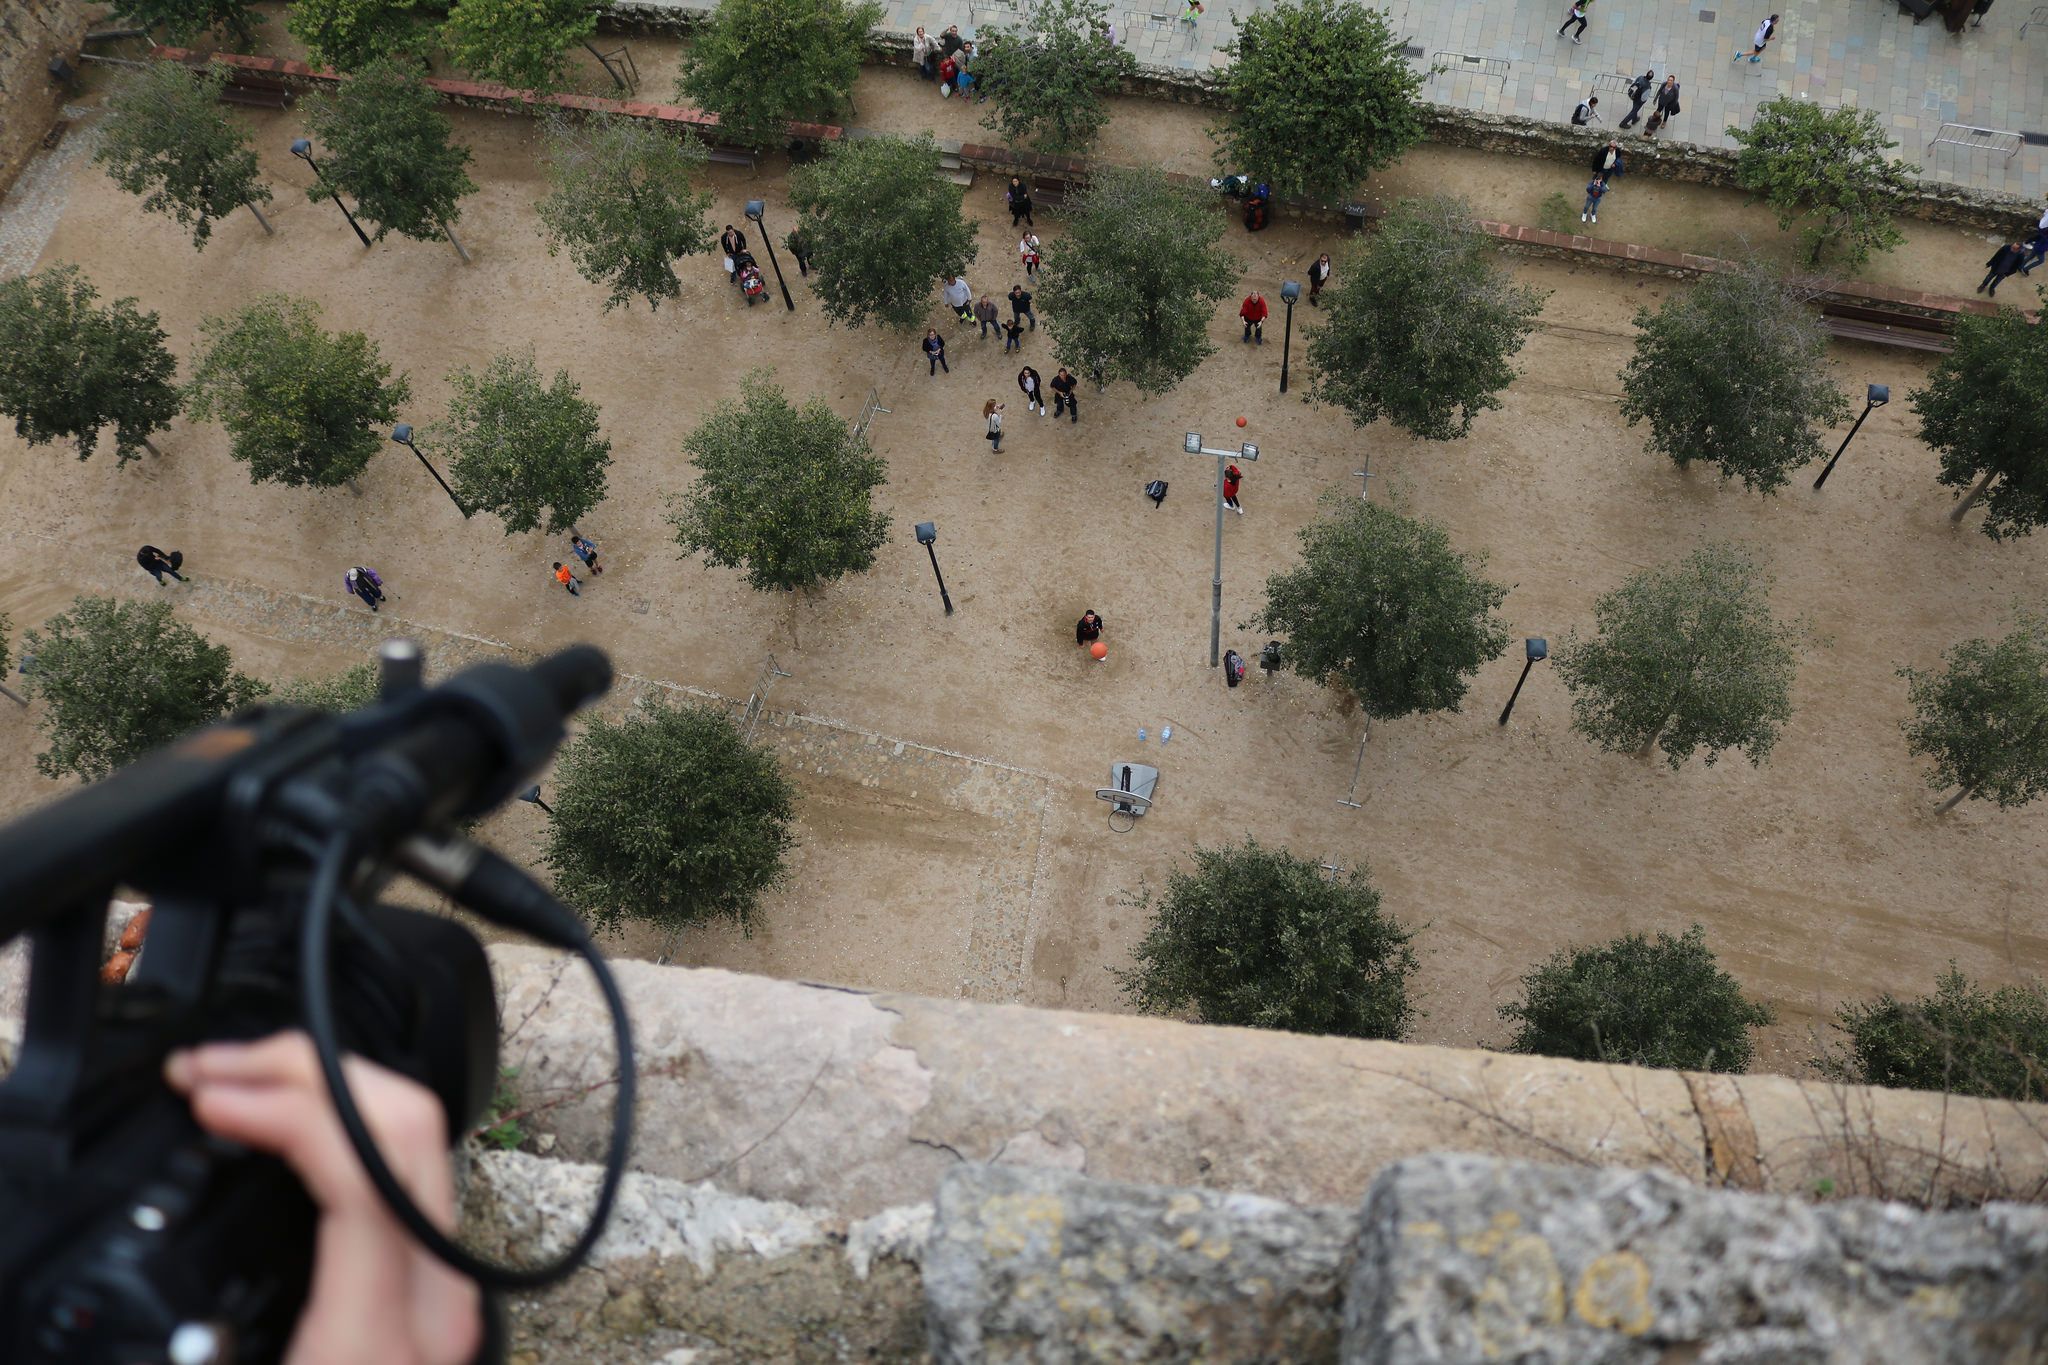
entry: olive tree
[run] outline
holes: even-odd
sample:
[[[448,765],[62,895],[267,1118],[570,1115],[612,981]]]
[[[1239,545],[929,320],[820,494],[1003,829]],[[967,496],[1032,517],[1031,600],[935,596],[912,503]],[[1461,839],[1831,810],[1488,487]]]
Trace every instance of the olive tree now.
[[[1990,317],[1960,312],[1954,320],[1953,349],[1937,361],[1924,387],[1910,393],[1910,403],[1920,422],[1920,438],[1940,456],[1939,482],[1961,493],[1950,520],[1957,522],[1982,500],[1986,511],[1982,532],[1995,541],[2024,536],[2048,520],[2048,403],[2042,402],[2042,375],[2048,372],[2048,329],[2030,322],[2020,310],[2003,307]]]
[[[1369,717],[1385,721],[1419,713],[1458,708],[1478,667],[1501,654],[1509,638],[1495,611],[1508,590],[1483,576],[1484,556],[1459,554],[1443,527],[1359,499],[1326,499],[1324,515],[1301,530],[1302,558],[1298,567],[1269,578],[1259,627],[1288,634],[1285,666],[1313,682],[1335,681],[1347,689]]]
[[[519,89],[552,91],[564,82],[568,49],[586,41],[595,30],[602,5],[596,0],[456,0],[439,35],[451,62],[481,80],[497,82]]]
[[[4,612],[0,612],[0,678],[6,677],[11,660],[10,654],[12,625],[11,619]],[[24,707],[28,704],[26,698],[10,690],[4,683],[0,683],[0,693]]]
[[[1216,134],[1222,168],[1270,182],[1277,195],[1342,203],[1371,172],[1388,165],[1422,140],[1425,130],[1418,98],[1425,76],[1412,68],[1381,10],[1336,0],[1282,0],[1271,7],[1232,15],[1236,38],[1224,49],[1233,59],[1217,76],[1219,98],[1227,112]]]
[[[749,743],[723,708],[645,700],[620,720],[598,715],[563,751],[556,770],[554,803],[543,860],[553,873],[556,892],[604,931],[616,932],[632,923],[646,923],[665,934],[664,959],[686,927],[715,918],[731,919],[750,933],[761,896],[787,879],[786,857],[795,845],[795,788],[768,750]]]
[[[356,479],[385,444],[385,432],[411,394],[410,381],[381,360],[375,343],[359,332],[326,333],[319,324],[321,310],[315,302],[278,295],[259,296],[234,316],[207,318],[200,328],[209,345],[187,389],[189,411],[197,420],[219,419],[231,435],[230,455],[248,465],[252,482],[276,481],[294,486],[333,487]]]
[[[1781,95],[1757,106],[1750,125],[1725,130],[1739,147],[1735,169],[1737,185],[1765,200],[1776,210],[1781,231],[1802,219],[1808,220],[1803,235],[1809,265],[1819,265],[1824,251],[1834,250],[1838,266],[1853,270],[1866,262],[1873,251],[1892,249],[1905,239],[1890,215],[1917,176],[1910,162],[1888,158],[1883,154],[1899,144],[1885,135],[1885,121],[1872,112],[1849,107],[1827,110],[1813,100]]]
[[[1771,1009],[1745,998],[1736,980],[1722,969],[1704,942],[1704,930],[1696,924],[1679,938],[1660,932],[1654,942],[1639,934],[1628,934],[1603,945],[1559,951],[1522,978],[1522,997],[1499,1007],[1499,1015],[1517,1025],[1506,1051],[1598,1062],[1698,1071],[1743,1072],[1754,1058],[1750,1031],[1775,1022]]]
[[[239,208],[247,208],[268,233],[274,232],[259,206],[272,200],[272,191],[261,181],[257,156],[241,126],[231,119],[218,101],[226,80],[225,72],[195,71],[177,62],[161,61],[124,80],[109,97],[94,163],[105,167],[110,178],[126,192],[143,196],[144,211],[165,214],[192,233],[194,248],[204,250],[215,223]]]
[[[1243,266],[1217,244],[1225,225],[1205,201],[1158,170],[1103,168],[1073,198],[1069,232],[1048,244],[1037,293],[1056,360],[1104,384],[1127,379],[1147,395],[1168,392],[1216,351],[1208,330],[1216,305],[1230,295]]]
[[[1573,727],[1604,750],[1649,756],[1660,743],[1673,770],[1701,748],[1709,766],[1727,749],[1739,750],[1756,766],[1768,755],[1791,711],[1790,694],[1802,630],[1777,620],[1769,605],[1770,578],[1749,553],[1728,543],[1709,543],[1678,561],[1638,572],[1595,602],[1596,632],[1589,639],[1571,631],[1557,650],[1557,669],[1573,700]]]
[[[1086,154],[1109,117],[1108,98],[1137,70],[1137,61],[1127,48],[1107,40],[1108,9],[1100,0],[1041,0],[1018,24],[985,26],[978,30],[973,68],[977,91],[987,96],[992,106],[982,125],[1001,134],[1012,149],[1028,143],[1039,152],[1068,155]]]
[[[828,320],[857,327],[871,319],[895,328],[912,328],[927,316],[937,282],[962,274],[978,253],[975,228],[962,214],[962,188],[943,178],[939,149],[928,133],[913,139],[882,137],[832,142],[820,158],[794,170],[789,197],[800,214],[798,228],[810,248],[815,293]]]
[[[467,258],[451,227],[459,214],[458,200],[477,189],[465,171],[471,159],[469,149],[451,143],[451,125],[439,109],[437,96],[401,65],[384,59],[371,62],[332,93],[307,102],[306,126],[323,147],[322,177],[307,192],[316,203],[344,191],[356,200],[357,215],[375,224],[374,241],[392,232],[421,241],[444,237]]]
[[[1350,251],[1326,302],[1324,324],[1308,335],[1306,348],[1314,400],[1343,407],[1361,427],[1383,416],[1414,436],[1437,441],[1467,435],[1477,412],[1500,407],[1499,395],[1516,377],[1512,361],[1538,320],[1544,295],[1516,285],[1493,245],[1478,232],[1465,203],[1433,198],[1399,202],[1364,246]]]
[[[1143,894],[1133,903],[1151,917],[1130,969],[1112,969],[1127,1001],[1140,1012],[1175,1015],[1189,1008],[1201,1023],[1388,1040],[1404,1038],[1416,1017],[1407,982],[1418,966],[1410,931],[1383,910],[1379,893],[1361,868],[1327,877],[1319,863],[1248,839],[1240,846],[1196,847],[1193,869],[1175,869],[1162,895]]]
[[[146,31],[160,29],[168,40],[174,43],[184,43],[209,32],[225,30],[245,45],[253,40],[255,28],[263,21],[250,0],[116,0],[111,17]]]
[[[580,386],[563,370],[544,384],[532,352],[498,354],[479,372],[463,366],[448,376],[452,392],[447,416],[434,430],[434,443],[452,453],[450,474],[458,499],[466,509],[490,511],[502,519],[506,535],[542,529],[551,534],[571,529],[605,497],[611,446],[599,433],[598,407],[580,396]]]
[[[710,567],[744,568],[750,586],[760,591],[806,589],[869,569],[887,536],[889,518],[873,506],[873,493],[886,479],[886,467],[857,432],[818,398],[795,406],[764,370],[744,378],[740,403],[721,403],[685,440],[684,446],[700,476],[691,490],[673,501],[670,521],[684,555],[701,554]]]
[[[1850,1084],[1932,1091],[2032,1103],[2048,1101],[2048,992],[2037,981],[1989,990],[1967,977],[1951,962],[1930,996],[1902,1000],[1887,992],[1874,1000],[1848,1003],[1838,1008],[1834,1026],[1847,1037],[1845,1043],[1814,1059],[1817,1067],[1831,1079]]]
[[[546,141],[550,193],[535,206],[550,256],[567,249],[579,275],[609,289],[606,311],[643,296],[653,310],[681,292],[672,263],[681,256],[709,251],[715,239],[706,220],[714,195],[694,186],[708,156],[702,142],[688,129],[674,135],[639,120],[598,113],[580,124],[559,118],[547,124]]]
[[[1971,639],[1947,651],[1941,672],[1900,668],[1915,715],[1902,723],[1910,752],[1933,760],[1926,779],[1932,789],[1957,789],[1938,809],[1944,814],[1971,796],[1993,801],[2001,810],[2018,807],[2048,793],[2048,618],[2023,612],[2012,632],[1999,640]]]
[[[284,18],[287,30],[305,45],[309,62],[343,72],[355,71],[380,58],[415,58],[433,43],[433,28],[421,0],[293,0]]]
[[[97,291],[75,266],[66,265],[0,281],[0,413],[14,418],[16,434],[34,446],[62,439],[73,443],[82,461],[97,451],[101,430],[112,426],[117,464],[124,465],[145,449],[158,453],[148,437],[177,415],[183,399],[175,381],[176,366],[155,313],[141,312],[132,298],[117,299],[104,308],[96,307]]]
[[[882,6],[871,0],[722,0],[693,32],[677,85],[678,97],[718,115],[720,139],[755,149],[776,146],[784,140],[788,122],[836,120],[850,108],[852,88],[859,75],[868,33],[882,17]]]
[[[45,704],[40,723],[50,746],[35,758],[38,771],[51,778],[72,775],[91,782],[153,749],[263,697],[265,685],[234,670],[229,649],[213,644],[175,618],[167,601],[141,602],[86,595],[23,637],[24,649],[35,656],[35,666],[25,679],[29,696]]]
[[[1648,421],[1650,447],[1684,468],[1696,460],[1716,465],[1723,479],[1738,477],[1752,490],[1769,494],[1785,484],[1794,470],[1828,453],[1817,430],[1846,419],[1850,406],[1826,368],[1828,337],[1818,316],[1782,280],[1752,265],[1707,276],[1689,290],[1671,294],[1657,311],[1638,310],[1635,349],[1623,373],[1620,413],[1632,425]]]
[[[351,712],[369,706],[378,700],[380,683],[378,666],[373,663],[359,663],[337,674],[318,678],[299,679],[277,685],[272,696],[273,702],[333,713]]]

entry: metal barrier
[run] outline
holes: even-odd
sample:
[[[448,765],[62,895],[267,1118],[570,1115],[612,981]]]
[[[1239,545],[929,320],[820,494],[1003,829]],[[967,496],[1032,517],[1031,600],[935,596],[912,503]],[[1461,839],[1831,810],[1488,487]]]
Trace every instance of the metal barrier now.
[[[1936,146],[1945,144],[1971,149],[2001,152],[2009,159],[2018,154],[2024,145],[2023,136],[2017,132],[1949,123],[1943,123],[1926,150],[1930,156]]]
[[[2034,7],[2031,13],[2030,19],[2022,24],[2019,30],[2019,37],[2024,38],[2028,28],[2036,24],[2048,25],[2048,5]]]
[[[1143,29],[1164,32],[1172,32],[1180,22],[1175,13],[1159,13],[1146,11],[1126,10],[1123,14],[1122,34],[1129,35]]]
[[[1498,80],[1504,85],[1511,69],[1510,60],[1472,54],[1438,51],[1431,54],[1431,66],[1438,69],[1437,74],[1455,75],[1459,74],[1474,75]]]
[[[1604,90],[1621,92],[1625,97],[1635,77],[1628,75],[1602,71],[1594,76],[1592,84],[1594,90],[1599,91]],[[1654,94],[1655,85],[1650,88]]]
[[[1029,13],[1028,0],[1021,2],[1014,0],[975,0],[970,6],[970,22],[973,33],[978,34],[982,27],[989,24],[996,24],[1013,26],[1021,24]]]
[[[880,406],[878,389],[871,388],[864,403],[862,410],[854,426],[854,434],[857,439],[864,438],[874,416],[878,413],[888,414],[891,410]]]

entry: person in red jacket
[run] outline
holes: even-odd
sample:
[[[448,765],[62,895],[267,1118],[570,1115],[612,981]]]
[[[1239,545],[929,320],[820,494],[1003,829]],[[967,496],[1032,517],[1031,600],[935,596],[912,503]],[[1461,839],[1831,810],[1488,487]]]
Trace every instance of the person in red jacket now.
[[[1237,465],[1230,463],[1225,470],[1223,484],[1223,497],[1225,506],[1242,516],[1244,512],[1238,500],[1238,493],[1243,473]]]
[[[1244,323],[1243,342],[1250,343],[1256,338],[1259,344],[1263,344],[1263,322],[1268,315],[1268,306],[1261,293],[1254,291],[1244,299],[1240,309],[1240,317]]]

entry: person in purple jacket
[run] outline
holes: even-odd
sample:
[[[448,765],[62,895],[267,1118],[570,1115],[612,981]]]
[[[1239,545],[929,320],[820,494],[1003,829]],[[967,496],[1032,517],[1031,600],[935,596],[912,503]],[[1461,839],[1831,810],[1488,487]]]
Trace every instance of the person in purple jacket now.
[[[375,612],[385,597],[379,575],[373,570],[359,565],[348,570],[345,576],[345,589],[349,594],[359,597]]]

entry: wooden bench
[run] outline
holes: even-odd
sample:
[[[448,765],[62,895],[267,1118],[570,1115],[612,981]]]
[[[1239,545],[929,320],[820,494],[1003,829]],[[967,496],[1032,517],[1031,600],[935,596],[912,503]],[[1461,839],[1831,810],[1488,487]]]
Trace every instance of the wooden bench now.
[[[740,166],[750,170],[755,169],[757,161],[756,155],[752,150],[721,146],[714,146],[709,149],[708,158],[711,163]]]
[[[1947,320],[1884,309],[1844,304],[1823,304],[1822,325],[1832,337],[1934,352],[1948,352],[1954,348],[1949,335],[1951,325]]]
[[[295,92],[281,82],[245,73],[236,73],[220,91],[219,102],[226,104],[281,110],[289,109],[295,101]]]
[[[1081,188],[1083,182],[1065,177],[1051,176],[1033,176],[1031,182],[1031,192],[1034,205],[1050,209],[1063,209],[1070,194]]]

